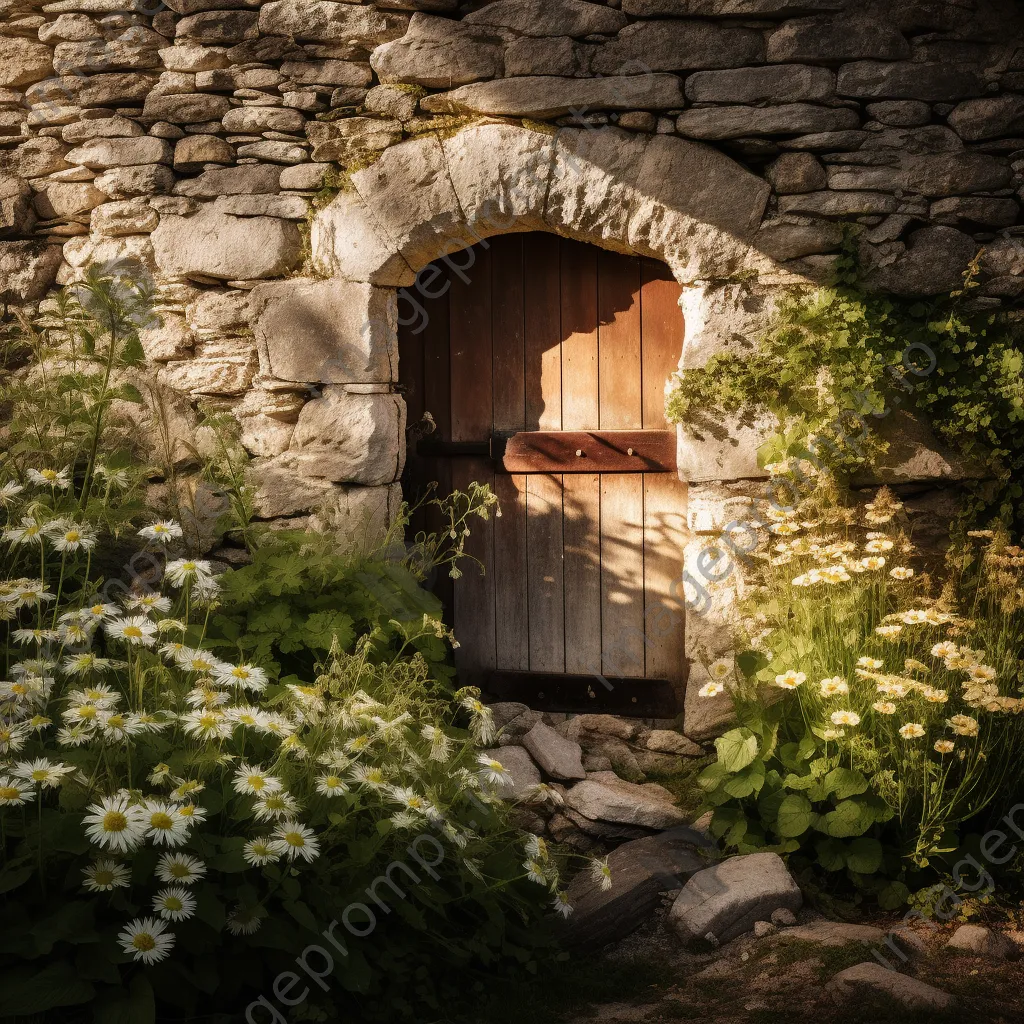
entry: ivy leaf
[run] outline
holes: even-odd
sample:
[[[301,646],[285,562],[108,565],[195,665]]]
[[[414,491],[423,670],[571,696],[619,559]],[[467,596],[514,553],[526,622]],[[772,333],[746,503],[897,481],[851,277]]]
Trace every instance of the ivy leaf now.
[[[813,823],[816,817],[810,802],[804,794],[789,794],[780,805],[776,821],[775,829],[781,838],[794,838],[803,834]]]
[[[740,771],[752,762],[756,756],[758,748],[757,737],[749,728],[741,727],[728,732],[716,740],[715,744],[719,762],[724,766],[727,771],[736,772]]]
[[[822,829],[827,835],[842,838],[848,838],[862,835],[874,822],[875,816],[870,807],[864,805],[855,798],[841,801],[834,809],[823,816]]]

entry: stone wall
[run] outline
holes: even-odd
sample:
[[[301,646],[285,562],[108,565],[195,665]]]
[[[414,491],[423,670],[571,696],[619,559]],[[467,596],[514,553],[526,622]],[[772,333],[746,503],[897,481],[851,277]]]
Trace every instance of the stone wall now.
[[[0,304],[30,308],[89,264],[136,260],[154,280],[163,323],[142,337],[157,380],[179,398],[179,420],[187,425],[190,401],[206,400],[235,412],[253,460],[261,516],[302,517],[329,497],[353,523],[382,522],[397,506],[406,419],[397,381],[396,325],[421,270],[436,258],[504,231],[545,230],[666,261],[684,288],[684,367],[700,366],[712,352],[749,345],[782,290],[823,279],[836,259],[843,220],[863,224],[862,255],[874,286],[912,297],[955,287],[968,260],[984,245],[979,303],[996,307],[1024,296],[1024,224],[1020,205],[1024,151],[1024,18],[1013,0],[594,0],[392,0],[370,3],[306,0],[0,0]],[[690,482],[695,545],[761,474],[753,457],[758,435],[726,424],[717,432],[679,435],[682,473]],[[919,428],[897,426],[905,446],[893,479],[925,487],[971,475]]]

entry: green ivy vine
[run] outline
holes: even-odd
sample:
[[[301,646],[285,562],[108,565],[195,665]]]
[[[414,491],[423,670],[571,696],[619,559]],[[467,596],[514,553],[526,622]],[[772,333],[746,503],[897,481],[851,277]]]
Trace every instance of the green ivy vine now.
[[[777,427],[758,453],[762,464],[809,457],[833,470],[841,479],[877,461],[889,447],[877,429],[886,415],[899,408],[926,415],[938,437],[967,459],[981,463],[1000,486],[983,501],[978,488],[973,511],[995,501],[1003,518],[1020,520],[1024,513],[1017,511],[1024,461],[1024,334],[1018,314],[984,309],[970,297],[977,284],[979,254],[965,272],[963,287],[932,301],[909,301],[870,292],[863,285],[851,232],[837,266],[835,284],[784,299],[767,332],[753,352],[715,354],[704,367],[674,374],[667,401],[668,418],[698,431],[707,411],[736,414],[747,425],[766,412],[776,415]]]

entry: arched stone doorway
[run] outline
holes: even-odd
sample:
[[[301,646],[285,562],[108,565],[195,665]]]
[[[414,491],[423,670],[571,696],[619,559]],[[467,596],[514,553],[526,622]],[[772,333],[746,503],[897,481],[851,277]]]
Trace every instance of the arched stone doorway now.
[[[467,549],[486,569],[468,568],[458,582],[437,581],[461,646],[456,654],[461,682],[479,684],[488,695],[561,710],[612,710],[666,717],[680,709],[685,678],[684,609],[679,590],[685,539],[686,488],[675,473],[675,436],[664,419],[665,382],[678,364],[683,338],[679,286],[664,264],[541,233],[496,236],[433,266],[429,288],[400,293],[400,379],[410,426],[403,490],[412,500],[435,480],[444,494],[475,481],[490,485],[501,501],[501,518],[473,522]]]

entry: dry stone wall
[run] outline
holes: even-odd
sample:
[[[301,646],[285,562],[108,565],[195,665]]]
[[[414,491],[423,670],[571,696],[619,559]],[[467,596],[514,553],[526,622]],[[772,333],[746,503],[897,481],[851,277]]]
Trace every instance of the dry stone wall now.
[[[438,257],[503,231],[545,230],[665,260],[683,286],[684,367],[700,366],[713,352],[749,345],[781,290],[823,279],[836,259],[844,220],[862,224],[862,256],[874,286],[910,297],[955,287],[968,260],[984,245],[978,304],[1018,305],[1024,295],[1024,15],[1013,0],[530,0],[389,0],[377,3],[319,0],[0,0],[0,304],[31,309],[90,265],[129,261],[153,278],[162,323],[142,336],[156,379],[176,398],[176,424],[187,431],[190,402],[206,401],[235,412],[254,465],[258,512],[267,518],[304,516],[329,497],[352,524],[384,521],[398,503],[406,423],[397,383],[396,325],[407,312],[396,289],[422,287],[421,269]],[[680,463],[691,487],[695,545],[749,492],[758,433],[724,424],[719,440],[680,433]],[[926,486],[971,475],[920,429],[899,425],[905,449],[892,479]],[[693,634],[714,634],[706,618]]]

